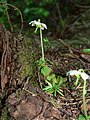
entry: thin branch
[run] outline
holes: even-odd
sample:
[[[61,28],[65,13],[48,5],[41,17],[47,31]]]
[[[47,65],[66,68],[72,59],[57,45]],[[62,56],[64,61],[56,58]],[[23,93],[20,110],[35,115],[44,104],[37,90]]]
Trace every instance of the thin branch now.
[[[9,15],[7,9],[6,12],[7,17],[8,21],[8,24],[9,22],[11,32],[13,32],[13,28],[11,23]]]
[[[59,17],[62,28],[64,27],[63,21],[60,9],[58,2],[56,4],[57,10]]]
[[[58,39],[63,45],[69,49],[70,53],[74,54],[73,53],[73,51],[79,54],[83,53],[82,52],[72,47],[71,47],[64,42],[63,40],[59,39]]]
[[[82,5],[75,4],[75,7],[79,8],[83,8],[86,9],[90,8],[90,6]]]
[[[23,19],[21,11],[15,6],[8,3],[2,2],[0,2],[0,4],[6,4],[4,5],[9,6],[13,8],[15,8],[13,9],[18,11],[20,15],[21,21],[22,25],[21,23],[21,28],[19,34],[21,34],[23,27]]]

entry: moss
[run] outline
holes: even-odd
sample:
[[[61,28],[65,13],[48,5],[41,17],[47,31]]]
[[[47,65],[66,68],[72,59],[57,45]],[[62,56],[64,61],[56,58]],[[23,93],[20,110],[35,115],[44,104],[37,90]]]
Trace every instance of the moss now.
[[[28,38],[24,38],[23,45],[22,49],[20,50],[19,57],[19,61],[22,66],[22,68],[20,72],[20,77],[23,78],[30,76],[29,77],[35,76],[35,67],[36,69],[35,64],[35,58],[34,60],[36,52],[35,54],[34,52],[33,45],[32,44],[32,40]]]
[[[0,119],[1,120],[10,120],[9,112],[8,111],[7,107],[4,107],[2,111],[2,113]]]

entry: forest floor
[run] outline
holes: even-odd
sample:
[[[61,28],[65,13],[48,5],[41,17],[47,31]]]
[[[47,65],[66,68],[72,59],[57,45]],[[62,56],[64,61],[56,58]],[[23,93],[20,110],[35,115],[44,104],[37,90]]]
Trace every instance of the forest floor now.
[[[84,114],[83,104],[82,95],[83,88],[82,83],[76,88],[73,84],[73,81],[69,82],[68,79],[66,85],[63,89],[62,87],[64,96],[60,96],[58,93],[56,97],[54,97],[52,93],[50,95],[44,92],[40,87],[40,81],[42,81],[42,79],[38,82],[39,78],[34,77],[33,81],[34,79],[38,83],[32,84],[34,82],[30,82],[32,79],[30,76],[26,76],[20,84],[17,84],[19,71],[21,67],[20,67],[19,63],[15,63],[14,66],[16,70],[16,75],[14,79],[12,84],[10,83],[9,89],[3,92],[1,90],[0,95],[0,106],[1,104],[0,110],[1,120],[77,120],[79,115],[80,114]],[[71,40],[64,40],[58,39],[56,40],[52,39],[47,43],[45,43],[45,57],[54,64],[53,70],[55,74],[61,75],[62,77],[67,79],[66,74],[69,70],[73,70],[84,69],[87,74],[90,75],[90,54],[84,53],[82,51],[83,48],[90,48],[90,38],[82,37],[77,38],[77,36]],[[88,114],[90,114],[90,83],[88,80],[87,83],[87,91],[86,100],[87,106],[86,106]],[[18,46],[13,46],[14,53],[18,52],[22,47],[22,45],[20,41],[22,40],[22,36],[19,36],[18,47],[19,45],[18,50],[16,50],[14,48]],[[41,43],[37,40],[36,39],[35,44],[37,47]],[[15,54],[11,53],[15,56],[11,60],[16,59],[16,58]],[[1,88],[3,87],[4,89],[5,85],[6,84],[2,85],[1,83]],[[6,65],[7,66],[10,61],[8,61]],[[11,40],[14,37],[10,37]],[[37,73],[37,68],[36,70],[36,75]],[[14,69],[13,67],[11,70]],[[6,78],[3,79],[6,80]],[[39,53],[40,55],[40,50]]]

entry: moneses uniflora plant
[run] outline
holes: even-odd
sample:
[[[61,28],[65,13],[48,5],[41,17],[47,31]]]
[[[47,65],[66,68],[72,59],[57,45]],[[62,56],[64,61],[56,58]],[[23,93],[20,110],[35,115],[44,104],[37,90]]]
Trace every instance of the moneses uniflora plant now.
[[[39,28],[40,32],[39,30],[40,34],[41,46],[42,52],[42,56],[40,60],[38,60],[38,67],[40,71],[46,80],[45,81],[47,85],[43,90],[44,90],[48,93],[53,93],[54,95],[55,97],[57,92],[63,96],[62,92],[63,92],[61,89],[61,85],[62,85],[64,81],[63,82],[64,79],[60,76],[59,75],[56,79],[56,76],[53,72],[52,70],[47,64],[44,57],[44,49],[43,42],[42,31],[45,29],[47,29],[47,26],[43,23],[40,22],[40,18],[37,22],[36,20],[30,22],[29,24],[32,26],[35,26],[36,27],[35,32],[36,33]]]
[[[41,42],[42,54],[42,60],[44,61],[45,60],[44,57],[44,50],[43,41],[42,34],[42,30],[47,29],[47,26],[43,23],[40,22],[40,18],[37,22],[36,20],[30,22],[29,24],[32,26],[36,26],[36,28],[34,32],[36,33],[39,28],[40,32],[40,38]]]
[[[77,86],[79,82],[79,81],[81,77],[84,82],[83,89],[83,103],[84,109],[86,120],[90,120],[89,119],[90,116],[87,115],[86,104],[85,95],[86,97],[86,82],[89,78],[90,80],[90,76],[89,75],[85,73],[83,69],[78,69],[80,70],[71,70],[68,72],[67,73],[67,77],[68,75],[70,79],[70,76],[76,76],[75,86],[76,85]],[[80,119],[79,118],[79,120],[80,120]]]

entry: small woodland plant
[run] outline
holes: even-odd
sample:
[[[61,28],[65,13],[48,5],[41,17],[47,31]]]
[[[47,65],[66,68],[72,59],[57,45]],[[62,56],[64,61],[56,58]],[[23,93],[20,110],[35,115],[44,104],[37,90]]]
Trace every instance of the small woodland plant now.
[[[76,76],[76,80],[74,84],[76,85],[74,86],[77,86],[79,82],[80,78],[82,78],[84,82],[83,87],[83,101],[84,111],[86,119],[87,120],[89,120],[90,116],[87,115],[86,104],[86,98],[85,100],[86,92],[87,92],[86,89],[86,80],[90,79],[90,76],[85,73],[83,69],[79,69],[78,71],[76,70],[72,70],[67,73],[67,76],[72,76]],[[84,116],[80,115],[79,116],[78,120],[84,120]],[[69,77],[69,78],[70,78],[71,77]]]
[[[44,28],[47,29],[47,26],[43,23],[40,22],[40,18],[37,22],[36,20],[30,22],[29,24],[32,26],[36,26],[36,28],[34,32],[36,33],[39,28],[40,32],[39,30],[40,34],[41,46],[42,55],[41,59],[37,61],[38,65],[38,67],[42,75],[44,76],[46,84],[48,85],[42,90],[44,90],[48,93],[53,93],[55,97],[57,93],[58,93],[63,96],[63,91],[61,89],[62,84],[64,81],[64,79],[60,76],[56,77],[56,76],[53,72],[53,71],[47,64],[45,60],[44,53],[43,39],[42,36],[42,30],[44,30]]]

